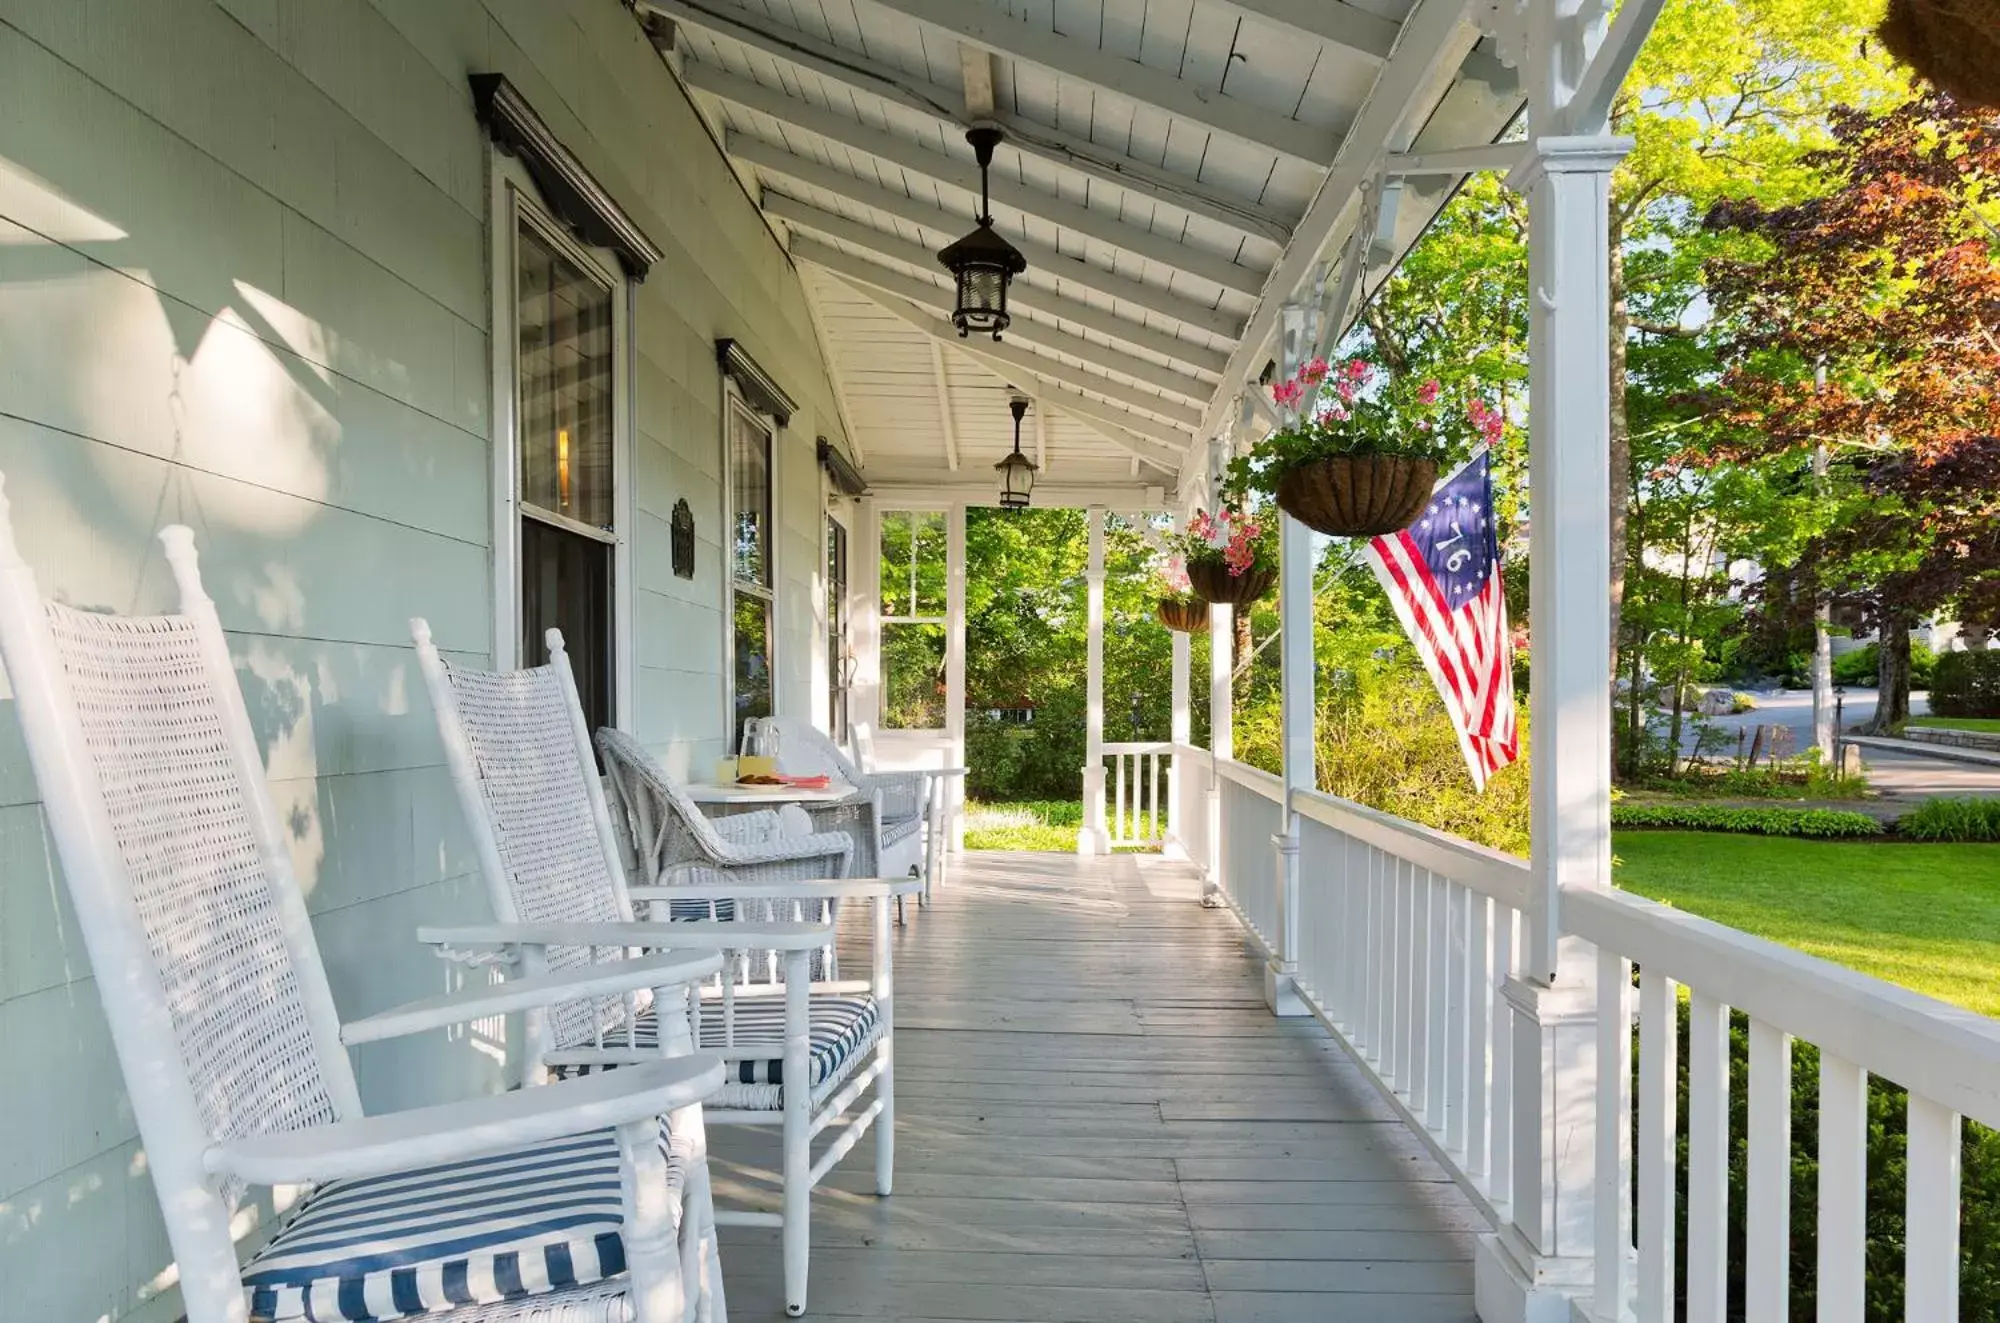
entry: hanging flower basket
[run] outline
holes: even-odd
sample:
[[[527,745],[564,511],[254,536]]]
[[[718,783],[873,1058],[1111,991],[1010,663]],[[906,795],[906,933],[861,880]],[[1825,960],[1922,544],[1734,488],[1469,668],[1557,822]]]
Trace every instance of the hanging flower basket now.
[[[2000,9],[1990,0],[1890,0],[1885,17],[1876,30],[1883,43],[1899,60],[1963,104],[2000,108]]]
[[[1227,566],[1217,561],[1189,562],[1187,569],[1193,592],[1208,603],[1238,606],[1253,603],[1267,596],[1277,582],[1277,569],[1270,566],[1253,566],[1239,575],[1232,575]]]
[[[1209,624],[1207,609],[1203,602],[1184,597],[1166,597],[1160,599],[1156,608],[1156,617],[1163,626],[1176,632],[1193,634],[1207,631]]]
[[[1277,478],[1275,497],[1279,506],[1292,517],[1323,534],[1346,537],[1374,537],[1406,529],[1424,507],[1437,480],[1439,466],[1435,459],[1402,455],[1350,454],[1316,459],[1285,469]]]

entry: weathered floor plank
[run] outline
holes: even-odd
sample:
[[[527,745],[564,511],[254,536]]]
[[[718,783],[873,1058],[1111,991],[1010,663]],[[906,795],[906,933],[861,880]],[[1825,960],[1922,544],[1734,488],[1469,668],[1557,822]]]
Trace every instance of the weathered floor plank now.
[[[952,1323],[1472,1323],[1470,1240],[1481,1221],[1458,1190],[1317,1024],[1272,1019],[1262,1010],[1261,975],[1227,913],[1200,909],[1191,871],[1133,855],[1095,862],[1061,855],[969,855],[931,906],[896,931],[897,1194],[873,1195],[873,1139],[864,1141],[815,1193],[810,1316],[820,1319]],[[724,1257],[731,1313],[743,1323],[782,1319],[779,1235],[771,1229],[725,1228]],[[775,1209],[776,1132],[715,1128],[717,1192],[724,1205]],[[850,957],[865,969],[865,936]]]

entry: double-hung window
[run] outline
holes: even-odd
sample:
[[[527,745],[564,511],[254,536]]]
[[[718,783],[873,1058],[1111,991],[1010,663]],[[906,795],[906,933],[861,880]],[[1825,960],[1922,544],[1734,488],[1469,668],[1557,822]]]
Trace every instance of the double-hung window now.
[[[512,204],[504,220],[512,260],[503,262],[512,336],[495,347],[511,357],[511,452],[500,456],[506,501],[497,516],[502,520],[502,621],[511,614],[516,628],[501,648],[517,644],[519,664],[537,665],[546,658],[546,630],[560,628],[590,729],[617,721],[620,528],[618,473],[625,373],[620,369],[628,284],[615,267],[574,243],[518,186],[501,192]]]
[[[732,686],[734,698],[734,738],[739,744],[746,721],[775,714],[775,583],[773,559],[773,471],[775,431],[770,421],[730,391],[727,406],[727,435],[730,524],[730,591]]]
[[[880,516],[882,715],[883,728],[937,730],[945,728],[945,675],[947,640],[947,519],[941,511],[884,511]]]

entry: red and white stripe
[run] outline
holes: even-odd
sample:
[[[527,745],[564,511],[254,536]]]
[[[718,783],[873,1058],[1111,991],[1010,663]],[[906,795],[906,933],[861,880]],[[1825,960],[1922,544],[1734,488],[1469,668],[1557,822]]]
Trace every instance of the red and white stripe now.
[[[1476,787],[1483,791],[1489,775],[1519,758],[1512,678],[1511,642],[1500,566],[1497,560],[1483,590],[1454,609],[1449,605],[1416,544],[1407,530],[1371,539],[1365,553],[1407,633],[1416,646],[1446,706]]]

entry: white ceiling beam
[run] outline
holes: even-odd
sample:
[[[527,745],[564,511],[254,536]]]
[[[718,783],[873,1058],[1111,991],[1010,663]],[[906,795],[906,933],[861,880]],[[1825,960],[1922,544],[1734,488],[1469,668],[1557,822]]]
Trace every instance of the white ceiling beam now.
[[[823,313],[811,285],[806,283],[805,291],[807,312],[817,340],[822,347],[825,374],[833,393],[836,410],[851,452],[851,458],[857,467],[865,466],[866,459],[864,442],[853,420],[853,414],[841,378],[832,361],[830,348],[834,343],[828,334]]]
[[[1319,263],[1323,249],[1342,226],[1353,222],[1364,185],[1375,176],[1386,154],[1404,149],[1414,121],[1432,110],[1479,34],[1470,21],[1470,0],[1418,0],[1405,21],[1397,47],[1382,69],[1297,231],[1266,282],[1265,289],[1204,416],[1201,434],[1215,435],[1231,402],[1256,364],[1264,362],[1280,309]],[[1336,340],[1342,328],[1331,328]]]
[[[1191,404],[1200,405],[1207,400],[1208,384],[1199,379],[1024,318],[1016,318],[1004,335],[1007,341],[1071,358],[1171,394]],[[935,307],[949,302],[952,293],[948,287],[870,262],[803,234],[794,234],[789,248],[794,258],[851,280],[858,280],[922,307]]]
[[[1004,344],[959,337],[948,321],[937,318],[927,310],[856,282],[847,282],[861,294],[945,346],[957,350],[1030,397],[1073,418],[1149,462],[1170,472],[1177,466],[1188,437],[1187,431],[1078,392],[1044,371],[1045,362]]]
[[[1391,154],[1385,159],[1384,170],[1386,174],[1402,176],[1443,175],[1455,176],[1486,170],[1510,171],[1532,147],[1524,140],[1441,150]]]
[[[1097,505],[1137,514],[1166,510],[1166,488],[1155,484],[1085,485],[1046,484],[1038,480],[1033,493],[1034,508],[1086,508]],[[907,482],[871,483],[870,495],[881,509],[919,509],[946,508],[958,502],[973,506],[999,506],[996,483],[970,481],[962,478],[951,482]]]
[[[942,431],[948,468],[955,473],[961,465],[951,398],[942,345],[933,339],[930,346],[938,400],[941,413]]]
[[[952,237],[970,228],[980,189],[978,165],[928,148],[905,137],[874,128],[781,91],[709,66],[691,64],[687,70],[687,85],[962,193],[966,199],[964,212],[953,220]],[[1252,300],[1261,290],[1264,272],[1173,237],[1125,223],[1115,216],[1003,178],[993,202],[1003,225],[1009,212],[1043,220],[1077,234],[1212,283]]]
[[[971,118],[960,95],[907,73],[723,0],[638,0],[639,11],[666,15],[690,27],[737,42],[787,64],[810,71],[836,85],[921,113],[961,133]],[[1279,247],[1288,239],[1297,216],[1051,127],[997,110],[989,118],[1004,130],[1010,149],[1234,229],[1264,246]],[[690,59],[682,71],[683,76],[702,67]]]
[[[901,193],[870,184],[747,135],[732,132],[726,136],[726,149],[737,161],[754,166],[769,185],[771,175],[828,191],[935,233],[945,233],[949,214]],[[1016,280],[1009,290],[1010,307],[1051,319],[1065,320],[1141,349],[1190,365],[1205,376],[1219,376],[1227,362],[1226,353],[1155,327],[1143,325],[1106,310],[1038,288],[1033,282]],[[928,274],[938,270],[934,253],[919,259],[920,249],[894,236],[886,236],[899,244],[897,259],[920,267]],[[1213,333],[1230,340],[1238,323],[1230,322],[1229,329]],[[1050,274],[1067,274],[1069,259]],[[1124,297],[1122,282],[1113,297]]]
[[[922,23],[961,42],[975,44],[999,56],[1036,65],[1246,143],[1322,169],[1331,165],[1334,133],[1202,87],[1136,61],[1115,56],[1081,40],[1060,35],[1029,22],[1021,22],[983,4],[970,4],[963,0],[871,0],[876,7]]]
[[[989,52],[967,43],[960,43],[961,76],[967,113],[975,119],[991,117],[995,110],[994,82],[994,59]]]
[[[881,306],[908,320],[914,313],[918,327],[933,338],[1003,365],[1006,371],[1033,374],[1046,381],[1103,398],[1131,420],[1148,413],[1161,421],[1154,426],[1167,429],[1177,440],[1200,419],[1200,409],[1173,398],[1162,397],[1032,352],[1006,341],[960,336],[949,321],[938,316],[931,308],[894,296],[868,283],[834,272],[839,279]]]
[[[1019,245],[1029,264],[1032,280],[1061,279],[1230,340],[1243,327],[1241,318],[1193,303],[1158,287],[1108,272],[1035,243]],[[935,253],[926,247],[782,193],[766,189],[761,206],[768,216],[795,224],[924,270],[937,266]]]

